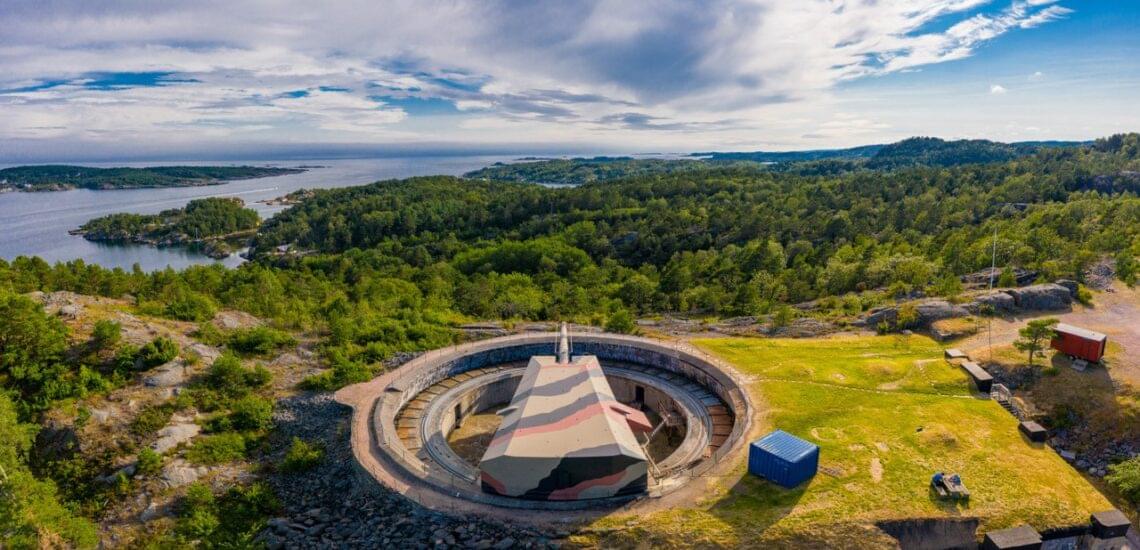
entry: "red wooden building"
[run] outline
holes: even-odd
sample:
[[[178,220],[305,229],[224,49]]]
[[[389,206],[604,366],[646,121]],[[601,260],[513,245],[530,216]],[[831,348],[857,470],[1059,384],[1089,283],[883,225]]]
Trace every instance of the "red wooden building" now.
[[[1107,338],[1105,334],[1074,326],[1063,323],[1059,323],[1053,327],[1058,337],[1051,341],[1051,347],[1060,352],[1081,359],[1092,362],[1099,362],[1105,353]]]

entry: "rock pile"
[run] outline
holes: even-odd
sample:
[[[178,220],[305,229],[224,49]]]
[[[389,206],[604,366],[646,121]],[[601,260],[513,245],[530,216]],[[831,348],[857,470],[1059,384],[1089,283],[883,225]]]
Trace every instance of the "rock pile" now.
[[[1049,440],[1049,444],[1065,459],[1077,469],[1091,476],[1103,477],[1109,473],[1108,466],[1119,461],[1140,456],[1140,442],[1114,441],[1087,451],[1077,452],[1069,449],[1079,446],[1079,442],[1084,439],[1082,432],[1085,428],[1078,426],[1072,428],[1057,430]]]
[[[432,548],[455,547],[490,549],[556,547],[558,543],[531,530],[508,527],[475,518],[452,517],[425,509],[371,481],[363,479],[356,473],[349,438],[348,424],[351,417],[350,409],[337,403],[327,394],[302,394],[279,401],[274,416],[277,428],[271,442],[270,460],[279,463],[290,446],[293,437],[322,444],[326,450],[325,459],[313,469],[298,473],[275,472],[267,478],[284,507],[281,517],[273,518],[258,538],[270,549],[287,548],[344,547],[393,548]],[[564,538],[569,533],[557,533]]]

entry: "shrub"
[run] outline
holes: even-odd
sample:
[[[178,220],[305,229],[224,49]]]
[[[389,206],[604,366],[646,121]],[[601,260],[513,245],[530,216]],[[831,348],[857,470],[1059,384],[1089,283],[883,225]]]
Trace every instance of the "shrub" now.
[[[631,314],[626,309],[619,309],[610,315],[605,324],[605,330],[616,333],[629,334],[634,333],[637,329],[636,324]]]
[[[157,405],[144,408],[132,422],[131,427],[131,432],[138,436],[149,436],[168,424],[174,412],[172,408],[165,405]]]
[[[250,389],[264,386],[270,382],[272,375],[266,368],[259,366],[252,369],[247,369],[242,366],[240,359],[233,355],[227,353],[215,360],[206,374],[205,382],[208,387],[227,396],[238,397],[247,394]]]
[[[1140,504],[1140,456],[1108,467],[1110,472],[1105,478],[1108,483],[1133,504]]]
[[[905,329],[913,327],[918,322],[919,318],[917,309],[914,304],[909,303],[903,305],[898,309],[896,321],[896,327],[900,329]]]
[[[199,322],[211,320],[217,312],[212,300],[207,297],[192,291],[186,290],[175,293],[167,302],[163,311],[166,316],[179,320]]]
[[[1086,306],[1092,304],[1093,297],[1092,293],[1088,288],[1083,285],[1079,285],[1076,296],[1077,301]]]
[[[1012,268],[1007,268],[1002,270],[995,284],[996,287],[1007,288],[1017,287],[1017,281]]]
[[[148,447],[144,447],[138,454],[136,466],[136,475],[153,475],[160,471],[162,464],[162,458],[160,454]]]
[[[96,349],[109,349],[118,344],[121,339],[122,331],[121,323],[104,319],[97,321],[94,325],[92,335],[92,342]]]
[[[288,333],[267,327],[254,327],[246,329],[240,329],[231,333],[228,339],[229,347],[239,353],[257,355],[267,355],[281,348],[296,345],[296,340]]]
[[[164,364],[176,358],[179,352],[179,345],[171,339],[163,336],[159,336],[145,345],[139,350],[138,357],[142,364],[143,368],[150,368]]]
[[[789,306],[785,304],[781,304],[771,316],[771,324],[772,328],[780,328],[785,327],[793,321],[795,317],[795,311]]]
[[[186,452],[186,459],[193,463],[205,465],[214,465],[244,458],[246,454],[246,439],[240,433],[231,432],[206,436],[194,443]]]
[[[220,496],[214,496],[208,486],[199,482],[189,486],[181,502],[175,531],[177,539],[158,546],[180,547],[197,546],[205,548],[252,548],[263,546],[253,539],[265,526],[269,517],[279,510],[280,504],[267,485],[258,482],[246,487],[233,487]]]
[[[299,385],[301,389],[315,391],[331,391],[352,384],[366,381],[372,378],[374,373],[372,369],[360,362],[339,358],[333,362],[333,366],[328,370],[305,378]]]
[[[294,437],[291,446],[286,455],[281,465],[282,470],[288,472],[301,472],[312,468],[319,464],[324,458],[324,448],[318,444],[311,444],[299,438]]]
[[[272,415],[273,403],[266,399],[255,396],[249,396],[233,402],[230,406],[230,423],[235,430],[250,430],[259,431],[269,428],[272,423]]]

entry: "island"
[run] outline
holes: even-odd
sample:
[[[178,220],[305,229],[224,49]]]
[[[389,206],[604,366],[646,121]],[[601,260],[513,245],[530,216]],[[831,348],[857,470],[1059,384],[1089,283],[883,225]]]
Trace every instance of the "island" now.
[[[98,190],[202,186],[223,184],[231,181],[301,173],[307,169],[298,168],[243,166],[162,166],[137,168],[125,167],[103,168],[67,165],[32,165],[0,169],[0,191],[60,191],[80,188]]]
[[[70,233],[94,242],[123,243],[135,243],[161,247],[170,246],[197,246],[207,255],[216,259],[224,259],[240,248],[255,234],[260,222],[259,214],[246,207],[240,198],[215,198],[191,200],[184,208],[166,210],[156,214],[117,213],[93,219]]]

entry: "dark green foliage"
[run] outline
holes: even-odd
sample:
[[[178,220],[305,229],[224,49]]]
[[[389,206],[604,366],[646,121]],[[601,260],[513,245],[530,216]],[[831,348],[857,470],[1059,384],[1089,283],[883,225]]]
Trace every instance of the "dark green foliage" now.
[[[1133,458],[1131,459],[1108,467],[1110,473],[1105,478],[1106,481],[1131,503],[1135,505],[1140,503],[1140,458]]]
[[[269,518],[280,509],[280,504],[268,486],[259,482],[245,487],[234,487],[219,496],[214,496],[208,485],[201,483],[193,483],[187,489],[186,494],[180,503],[174,539],[167,542],[172,546],[190,546],[207,549],[224,548],[251,548],[260,546],[253,540],[264,527]]]
[[[122,328],[120,323],[106,319],[97,321],[94,325],[92,335],[92,342],[96,349],[110,349],[116,346],[120,342],[122,334]]]
[[[272,414],[273,404],[271,400],[251,395],[231,402],[229,406],[230,410],[229,421],[233,429],[241,431],[259,431],[267,429],[272,426]]]
[[[636,332],[637,326],[631,314],[627,310],[621,309],[611,314],[607,320],[605,326],[606,331],[625,334],[630,334]]]
[[[253,355],[267,355],[284,348],[296,345],[296,339],[286,332],[262,326],[250,328],[233,330],[226,339],[229,348],[239,353]]]
[[[347,360],[342,357],[334,361],[331,368],[319,374],[306,377],[300,384],[301,389],[316,391],[331,391],[349,385],[370,380],[375,374],[375,370],[360,362]]]
[[[308,470],[318,465],[324,459],[324,448],[319,444],[311,444],[299,438],[294,437],[291,446],[287,452],[281,464],[281,469],[286,472],[296,473]]]
[[[686,160],[634,159],[627,157],[595,157],[589,158],[535,160],[508,164],[500,163],[465,174],[466,178],[502,181],[521,182],[562,185],[572,185],[654,174],[681,172],[702,167],[700,161]]]
[[[271,373],[265,368],[260,366],[250,369],[243,367],[239,358],[229,353],[222,355],[214,361],[207,372],[205,379],[206,387],[222,395],[230,397],[243,397],[248,394],[250,390],[265,386],[271,379]]]
[[[216,313],[216,309],[211,299],[182,285],[176,285],[167,291],[164,300],[166,304],[163,310],[163,315],[177,320],[203,322],[212,319]]]
[[[143,214],[117,213],[90,220],[81,226],[80,230],[87,240],[109,242],[131,242],[163,246],[197,243],[205,243],[221,250],[225,240],[249,235],[260,224],[259,215],[253,210],[244,208],[244,203],[238,198],[208,198],[191,200],[184,208],[167,210],[157,214]]]
[[[1019,338],[1012,344],[1019,350],[1027,352],[1029,365],[1033,365],[1035,357],[1040,355],[1045,343],[1057,336],[1054,327],[1059,321],[1053,318],[1030,320],[1025,327],[1019,330]]]
[[[870,169],[889,169],[914,165],[936,166],[943,167],[977,163],[1003,162],[1033,153],[1042,146],[1035,144],[1008,144],[982,140],[968,140],[946,141],[938,138],[922,137],[915,137],[884,146],[865,164]]]
[[[54,482],[33,476],[26,460],[39,426],[19,423],[16,406],[6,394],[0,391],[0,443],[0,469],[3,473],[0,484],[0,539],[7,548],[46,548],[64,544],[79,548],[94,548],[98,542],[97,529],[91,521],[78,516],[62,502]]]
[[[101,168],[60,165],[43,165],[39,166],[23,166],[0,169],[0,181],[7,180],[7,187],[45,190],[57,188],[117,189],[124,188],[169,187],[203,185],[235,180],[289,174],[304,171],[296,169],[242,166],[238,167],[180,166],[133,168]]]
[[[83,396],[108,389],[111,385],[99,372],[85,365],[68,363],[63,356],[66,348],[68,331],[59,319],[46,314],[40,304],[29,298],[0,290],[0,389],[17,391],[16,402],[22,416],[28,417],[46,410],[52,402],[63,399]]]
[[[136,465],[136,475],[152,475],[156,474],[161,470],[162,464],[162,456],[149,447],[144,447],[138,453]]]
[[[143,408],[131,423],[131,432],[136,435],[142,437],[147,437],[151,436],[168,424],[174,412],[174,408],[164,404],[154,405]]]
[[[196,439],[192,446],[185,453],[186,459],[195,464],[208,465],[215,465],[245,458],[247,450],[247,440],[240,432],[227,432],[203,436]]]
[[[173,360],[178,356],[180,349],[177,343],[173,340],[164,336],[160,336],[145,344],[138,352],[138,359],[141,364],[142,368],[147,369],[167,363]]]

